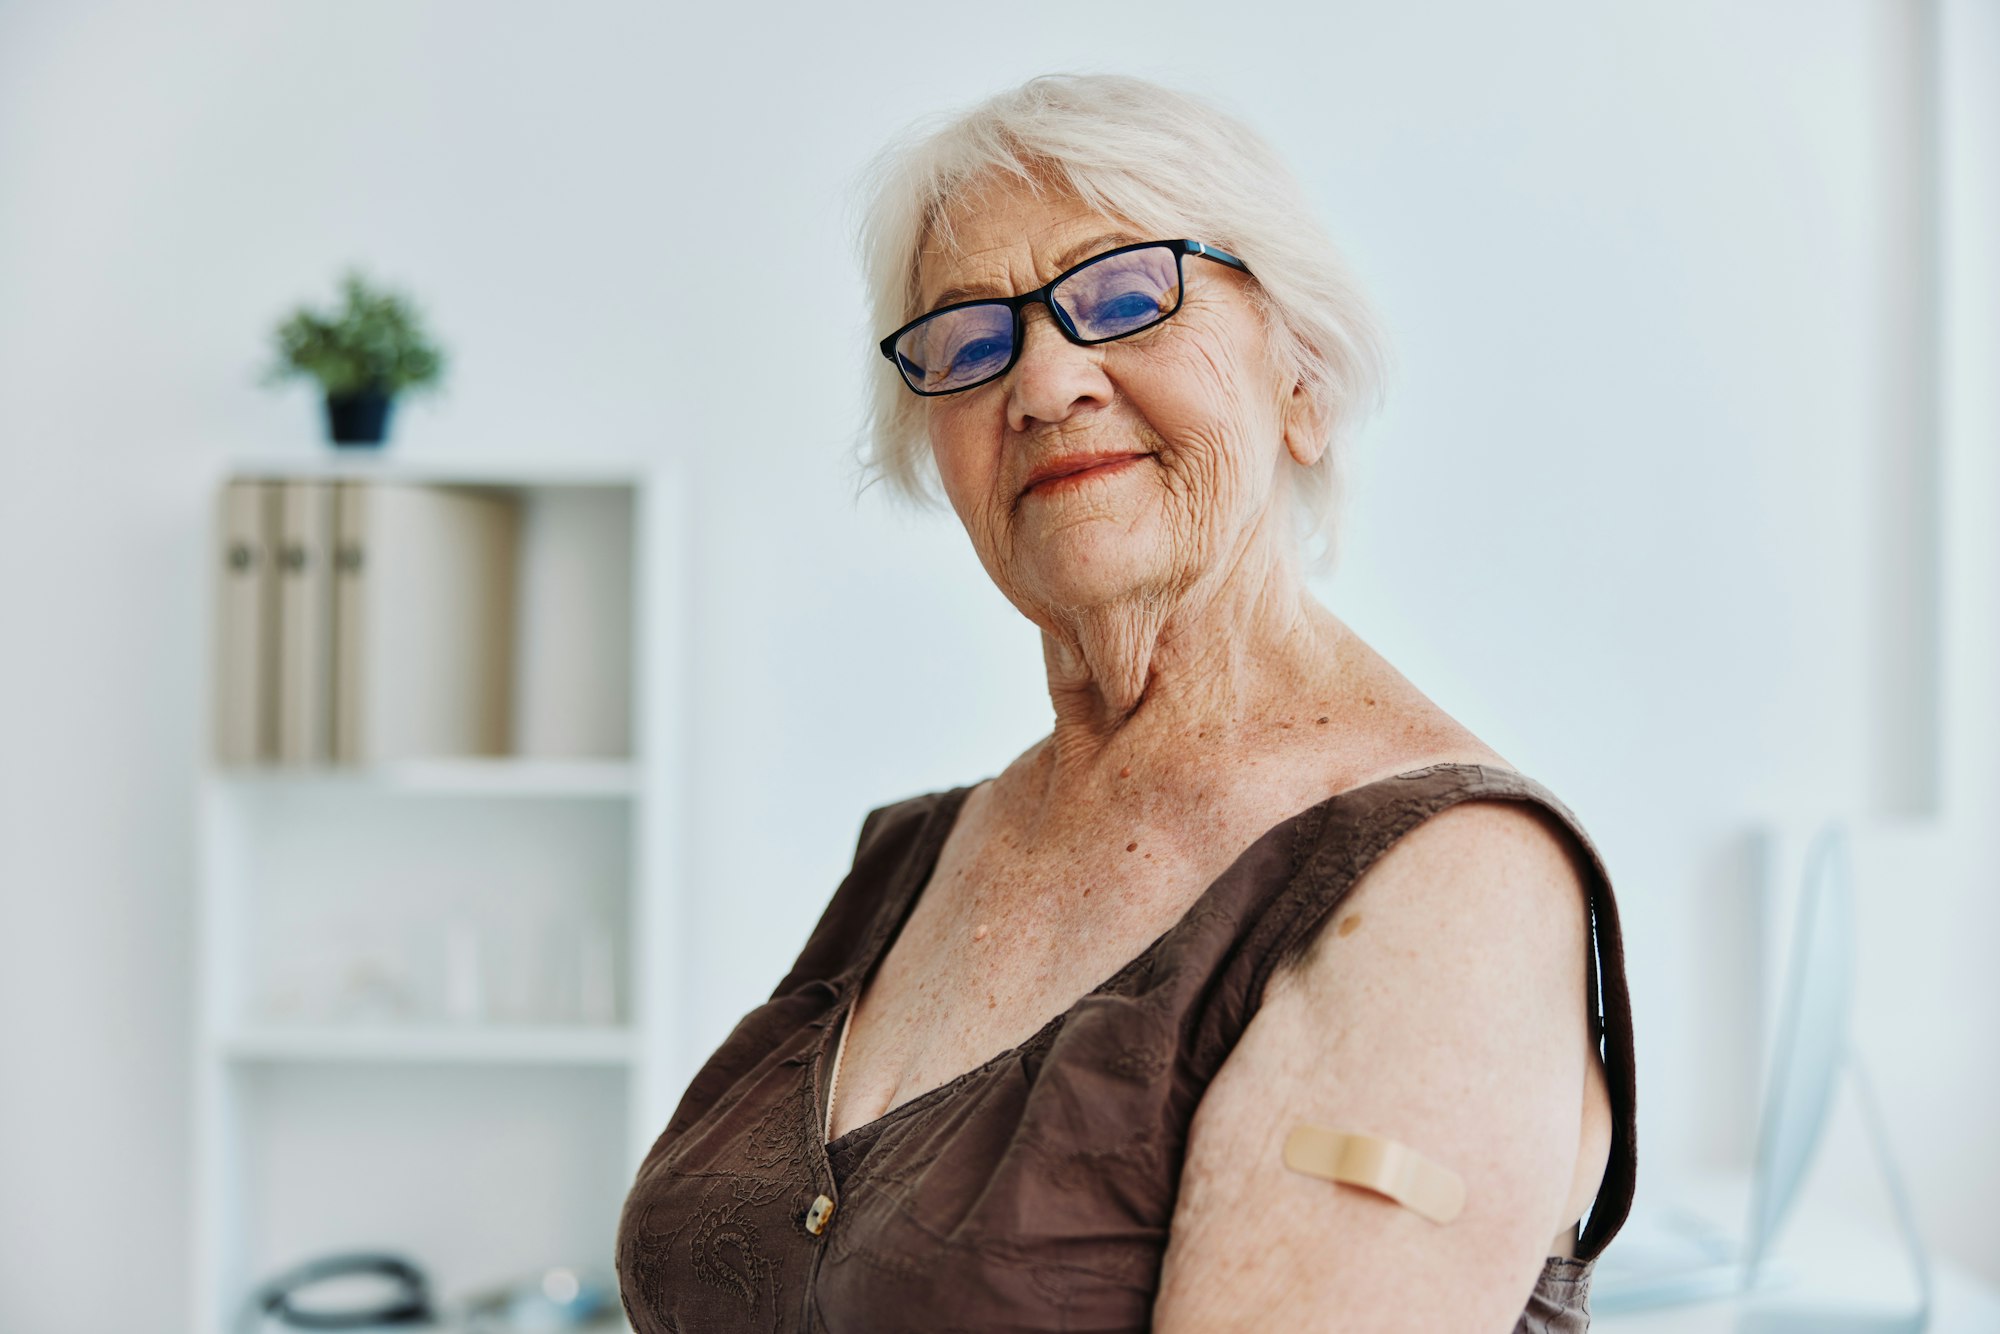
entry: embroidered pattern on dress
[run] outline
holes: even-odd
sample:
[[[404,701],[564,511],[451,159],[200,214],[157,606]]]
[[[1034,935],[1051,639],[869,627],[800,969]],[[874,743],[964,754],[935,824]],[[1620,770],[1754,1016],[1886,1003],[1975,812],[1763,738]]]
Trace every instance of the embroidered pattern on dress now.
[[[811,1150],[810,1142],[801,1135],[798,1103],[802,1098],[797,1094],[776,1100],[750,1129],[745,1138],[742,1160],[751,1167],[759,1169],[798,1170]],[[810,1101],[812,1091],[810,1081],[800,1081],[804,1100]],[[813,1118],[809,1107],[805,1116],[805,1124],[810,1125]]]
[[[787,1194],[787,1185],[734,1176],[713,1182],[703,1193],[701,1203],[685,1215],[680,1224],[666,1234],[663,1249],[667,1255],[683,1254],[693,1275],[702,1283],[734,1295],[752,1318],[768,1298],[770,1330],[781,1331],[784,1287],[778,1261],[765,1251],[766,1242],[754,1212]],[[710,1202],[726,1184],[729,1198]]]

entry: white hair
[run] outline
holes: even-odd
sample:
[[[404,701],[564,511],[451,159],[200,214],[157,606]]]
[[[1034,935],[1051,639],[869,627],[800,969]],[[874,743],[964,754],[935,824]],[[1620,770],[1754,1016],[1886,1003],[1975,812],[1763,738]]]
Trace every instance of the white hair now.
[[[1186,236],[1218,245],[1244,259],[1256,278],[1248,289],[1277,336],[1273,343],[1319,407],[1327,446],[1310,467],[1285,458],[1301,554],[1318,538],[1318,555],[1303,556],[1307,569],[1325,573],[1337,561],[1350,436],[1382,399],[1387,356],[1384,336],[1339,251],[1316,218],[1299,183],[1266,140],[1236,117],[1196,95],[1128,75],[1039,76],[965,110],[918,123],[879,154],[862,178],[862,215],[857,237],[876,337],[918,316],[920,254],[927,242],[952,249],[950,206],[961,192],[992,174],[1016,177],[1039,193],[1043,180],[1092,208],[1164,238]],[[871,343],[868,422],[856,449],[862,486],[886,479],[893,493],[920,507],[945,505],[927,435],[925,403]]]

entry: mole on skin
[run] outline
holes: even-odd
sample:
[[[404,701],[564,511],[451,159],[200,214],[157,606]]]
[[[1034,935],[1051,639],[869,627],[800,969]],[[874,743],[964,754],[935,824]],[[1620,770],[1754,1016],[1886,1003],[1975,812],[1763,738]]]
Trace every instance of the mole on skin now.
[[[1354,914],[1342,920],[1337,927],[1337,936],[1346,937],[1358,928],[1361,920],[1359,914]]]
[[[988,933],[988,928],[987,924],[981,923],[976,926],[972,936],[976,940],[983,939]]]

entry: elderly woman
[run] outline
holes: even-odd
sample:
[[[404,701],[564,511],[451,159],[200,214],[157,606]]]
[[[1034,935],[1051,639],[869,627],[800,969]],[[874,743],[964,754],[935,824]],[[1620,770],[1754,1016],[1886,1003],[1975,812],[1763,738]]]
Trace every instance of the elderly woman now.
[[[704,1064],[642,1166],[620,1221],[617,1259],[626,1311],[639,1334],[741,1331],[1155,1330],[1584,1330],[1592,1262],[1626,1217],[1636,1169],[1632,1038],[1615,903],[1598,853],[1570,810],[1432,703],[1309,593],[1305,547],[1335,514],[1343,443],[1378,382],[1378,339],[1337,255],[1267,143],[1202,100],[1127,77],[1037,78],[886,154],[878,173],[865,247],[882,341],[870,448],[878,472],[915,494],[931,466],[990,578],[1041,631],[1053,728],[993,778],[876,807],[863,821],[853,862],[791,971]]]

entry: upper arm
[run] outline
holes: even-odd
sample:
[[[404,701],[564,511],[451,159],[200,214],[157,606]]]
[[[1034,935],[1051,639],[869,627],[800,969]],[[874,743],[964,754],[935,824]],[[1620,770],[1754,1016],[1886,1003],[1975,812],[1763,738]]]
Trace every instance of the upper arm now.
[[[1448,808],[1408,831],[1356,882],[1296,967],[1273,973],[1260,1008],[1207,1090],[1194,1117],[1155,1310],[1156,1330],[1313,1329],[1511,1331],[1526,1303],[1562,1219],[1577,1161],[1588,1065],[1596,1059],[1588,1022],[1589,911],[1584,869],[1552,816],[1525,802],[1474,800]],[[1397,1140],[1463,1178],[1466,1202],[1454,1221],[1439,1225],[1373,1192],[1291,1172],[1281,1160],[1285,1135],[1300,1121]]]

